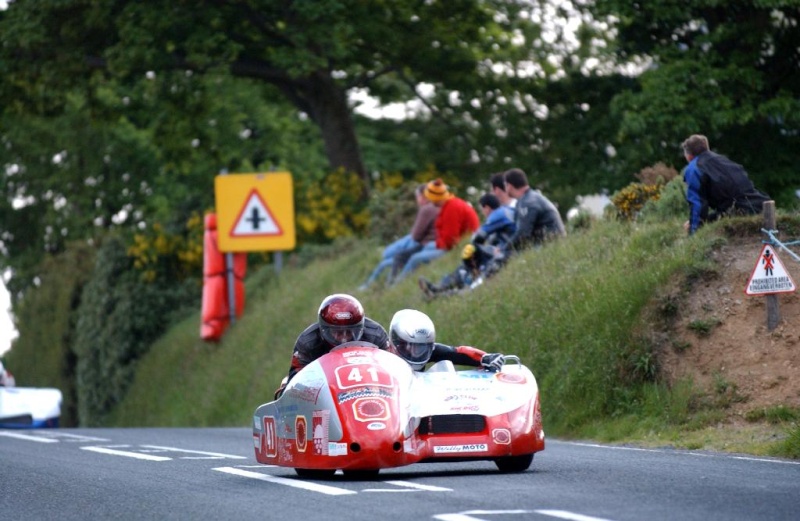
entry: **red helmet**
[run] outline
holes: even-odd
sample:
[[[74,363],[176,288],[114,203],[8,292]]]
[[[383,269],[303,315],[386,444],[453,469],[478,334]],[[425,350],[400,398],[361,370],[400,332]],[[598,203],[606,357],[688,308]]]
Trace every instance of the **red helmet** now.
[[[362,305],[356,298],[345,294],[334,294],[325,298],[321,304],[318,313],[318,321],[322,338],[333,347],[340,345],[346,342],[359,340],[363,334],[365,315]]]

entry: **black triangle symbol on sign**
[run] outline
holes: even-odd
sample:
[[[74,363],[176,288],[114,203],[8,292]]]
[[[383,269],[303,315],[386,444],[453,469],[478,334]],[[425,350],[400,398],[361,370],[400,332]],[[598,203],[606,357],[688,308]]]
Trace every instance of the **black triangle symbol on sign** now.
[[[257,190],[253,189],[250,193],[246,201],[233,225],[230,235],[232,237],[283,236],[283,230],[266,203]]]

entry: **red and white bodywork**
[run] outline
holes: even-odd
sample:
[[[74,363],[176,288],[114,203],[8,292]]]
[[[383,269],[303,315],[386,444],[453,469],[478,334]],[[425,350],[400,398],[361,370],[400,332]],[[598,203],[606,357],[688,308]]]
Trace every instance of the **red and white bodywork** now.
[[[451,362],[439,362],[424,372],[415,372],[398,356],[364,342],[351,342],[334,350],[308,365],[292,379],[279,399],[259,406],[254,413],[253,437],[257,462],[295,468],[300,475],[323,475],[337,471],[371,471],[423,462],[438,461],[493,460],[501,471],[524,471],[531,464],[534,453],[544,449],[545,439],[542,427],[538,388],[534,375],[513,356],[517,363],[508,363],[497,373],[476,369],[456,371]]]

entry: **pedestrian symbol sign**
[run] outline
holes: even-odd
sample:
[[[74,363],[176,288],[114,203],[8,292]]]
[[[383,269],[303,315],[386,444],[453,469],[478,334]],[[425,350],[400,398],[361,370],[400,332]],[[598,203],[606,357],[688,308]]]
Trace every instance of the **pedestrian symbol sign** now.
[[[792,292],[796,291],[796,285],[775,252],[774,247],[770,244],[765,244],[762,249],[752,273],[745,289],[746,295],[757,295]]]
[[[218,175],[215,179],[215,193],[218,230],[218,247],[221,252],[292,250],[295,246],[295,223],[293,190],[291,173],[286,172],[272,172],[260,174],[242,174]]]
[[[233,228],[229,234],[233,237],[245,237],[281,235],[282,231],[279,226],[266,203],[261,197],[256,189],[253,189],[250,194],[240,214],[234,223]]]

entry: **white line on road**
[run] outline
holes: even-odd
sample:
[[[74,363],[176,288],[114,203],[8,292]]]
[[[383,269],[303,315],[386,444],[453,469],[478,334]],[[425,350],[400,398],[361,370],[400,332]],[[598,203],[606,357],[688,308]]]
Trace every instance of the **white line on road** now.
[[[180,458],[183,459],[219,459],[223,458],[234,459],[248,459],[244,456],[232,455],[221,453],[209,452],[176,448],[151,445],[140,445],[143,447],[161,451],[178,452],[196,454],[200,454],[204,457],[188,458]]]
[[[578,514],[566,511],[560,510],[535,510],[536,513],[549,516],[572,521],[610,521],[604,518],[600,518]]]
[[[508,515],[512,515],[529,514],[534,513],[571,521],[611,521],[607,519],[594,517],[561,510],[472,510],[458,513],[441,514],[433,516],[433,518],[442,521],[484,521],[483,519],[475,516]]]
[[[577,442],[571,442],[559,441],[559,443],[578,446],[613,450],[634,451],[658,453],[665,453],[682,454],[700,457],[721,458],[726,458],[768,463],[773,463],[795,465],[800,465],[800,461],[793,461],[778,459],[759,458],[717,453],[712,454],[706,453],[700,453],[691,451],[675,449],[668,449],[670,450],[630,447],[616,446]]]
[[[0,436],[19,439],[29,441],[33,441],[43,443],[58,443],[58,440],[50,438],[45,438],[37,436],[8,432],[0,432]]]
[[[399,480],[394,480],[390,481],[386,481],[386,483],[401,487],[405,487],[428,491],[452,491],[452,489],[448,488],[441,487],[429,485],[419,484],[417,483]]]
[[[473,515],[504,515],[527,514],[532,513],[532,511],[524,510],[474,510],[458,513],[450,513],[436,515],[432,517],[440,521],[484,521],[480,518],[473,517]]]
[[[134,452],[117,450],[105,447],[99,447],[90,446],[86,447],[79,447],[83,450],[112,455],[122,456],[151,461],[167,461],[173,459],[168,457],[156,456]]]
[[[231,467],[221,467],[212,469],[221,472],[259,480],[325,494],[330,495],[343,495],[356,494],[356,491],[309,482],[278,477],[260,473],[243,470]]]

